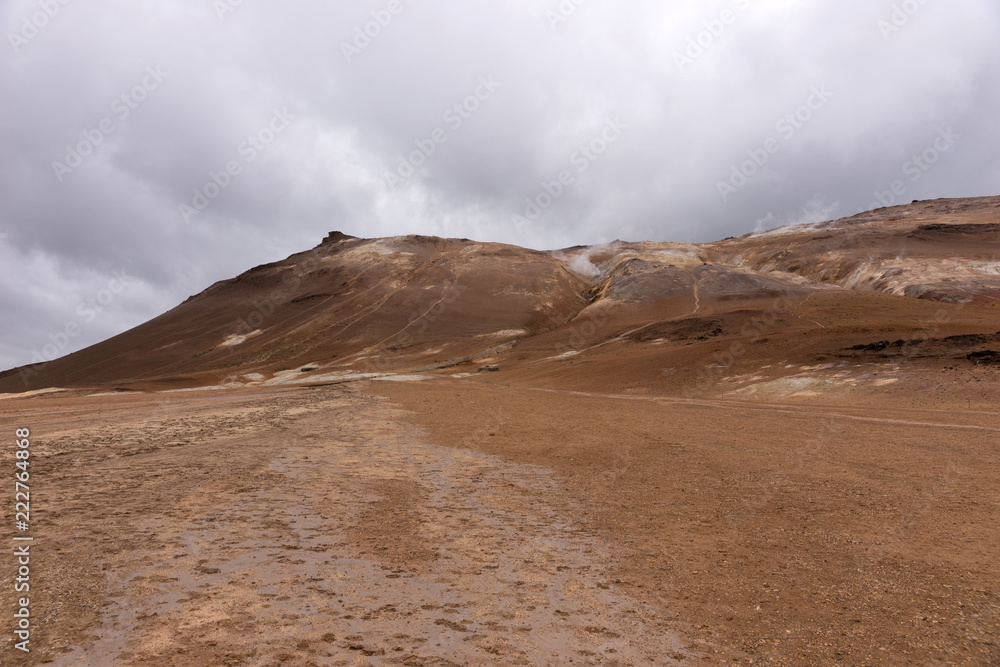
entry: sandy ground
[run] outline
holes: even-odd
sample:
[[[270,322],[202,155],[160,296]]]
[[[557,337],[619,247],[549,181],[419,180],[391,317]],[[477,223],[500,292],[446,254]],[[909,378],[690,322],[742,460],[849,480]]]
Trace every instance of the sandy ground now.
[[[467,384],[461,388],[462,409],[454,409],[459,386],[435,385],[385,385],[377,388],[412,409],[411,418],[424,425],[438,442],[504,456],[508,460],[551,467],[584,509],[584,529],[614,545],[620,557],[615,576],[627,593],[658,608],[710,663],[835,664],[1000,664],[1000,578],[995,558],[1000,542],[997,529],[1000,417],[996,412],[963,410],[942,405],[919,409],[803,403],[760,403],[625,396]]]
[[[1000,414],[941,405],[921,409],[865,405],[628,396],[504,385],[501,372],[464,380],[439,378],[416,382],[369,382],[265,391],[85,396],[58,393],[3,401],[2,427],[33,429],[32,654],[15,655],[9,633],[0,650],[2,664],[151,665],[781,664],[785,665],[1000,664],[1000,531],[998,527]],[[3,607],[12,609],[12,561],[3,565]],[[5,467],[12,469],[13,447],[6,448]]]
[[[47,662],[57,665],[300,665],[635,664],[677,664],[690,655],[661,611],[624,593],[612,576],[617,550],[580,527],[581,512],[550,468],[510,462],[496,456],[432,444],[385,400],[348,388],[331,387],[245,397],[190,396],[165,402],[138,397],[17,401],[17,406],[33,416],[4,417],[5,424],[29,424],[33,435],[35,502],[33,608],[38,617],[29,660],[23,661],[5,641],[3,664]],[[2,583],[6,600],[12,584],[8,576]]]

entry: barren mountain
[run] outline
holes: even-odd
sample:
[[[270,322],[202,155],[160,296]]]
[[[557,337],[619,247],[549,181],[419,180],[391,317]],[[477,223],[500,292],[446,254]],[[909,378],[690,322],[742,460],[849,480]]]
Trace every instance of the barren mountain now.
[[[997,330],[993,310],[1000,301],[1000,197],[922,202],[874,211],[838,221],[781,228],[707,244],[624,242],[543,252],[508,245],[416,236],[360,240],[335,231],[313,249],[217,283],[163,315],[107,341],[46,364],[7,371],[0,379],[0,391],[15,392],[52,386],[120,385],[124,388],[284,383],[389,371],[476,370],[485,358],[532,375],[539,371],[532,363],[556,356],[561,363],[593,346],[611,346],[616,357],[610,374],[649,375],[649,353],[684,374],[709,364],[735,342],[759,347],[765,337],[783,348],[809,330],[814,354],[838,355],[843,348],[903,338],[916,332],[992,335]],[[957,340],[924,348],[940,357],[992,352],[987,341]]]
[[[838,221],[787,227],[712,244],[721,261],[767,272],[783,271],[847,288],[880,291],[898,295],[957,303],[987,303],[1000,301],[1000,199],[994,197],[957,200],[917,201],[910,205],[876,210]]]

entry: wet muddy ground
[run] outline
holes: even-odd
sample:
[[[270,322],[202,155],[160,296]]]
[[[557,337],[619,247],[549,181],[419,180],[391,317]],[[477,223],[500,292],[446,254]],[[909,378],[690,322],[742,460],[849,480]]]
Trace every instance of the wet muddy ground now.
[[[258,396],[102,397],[102,412],[88,412],[96,399],[17,403],[32,415],[3,418],[4,423],[32,428],[36,498],[34,611],[39,615],[27,664],[49,661],[56,665],[270,665],[675,664],[692,656],[659,609],[624,594],[612,575],[616,556],[611,546],[581,528],[576,508],[549,467],[509,462],[489,454],[434,445],[385,399],[342,386]],[[25,661],[5,643],[1,662]]]

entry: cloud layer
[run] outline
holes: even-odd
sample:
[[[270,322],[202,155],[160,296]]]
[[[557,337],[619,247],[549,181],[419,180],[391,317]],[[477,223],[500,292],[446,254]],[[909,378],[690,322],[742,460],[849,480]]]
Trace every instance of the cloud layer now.
[[[0,258],[2,262],[0,368],[77,350],[157,315],[213,282],[314,245],[331,229],[366,237],[414,233],[475,238],[547,249],[624,239],[704,241],[790,223],[839,217],[890,201],[1000,193],[995,121],[1000,114],[1000,8],[993,0],[795,2],[776,0],[612,4],[595,0],[512,1],[484,3],[395,0],[343,3],[300,0],[278,5],[225,0],[83,3],[66,0],[16,0],[0,7],[5,52],[0,59],[0,90],[6,103],[0,121]]]

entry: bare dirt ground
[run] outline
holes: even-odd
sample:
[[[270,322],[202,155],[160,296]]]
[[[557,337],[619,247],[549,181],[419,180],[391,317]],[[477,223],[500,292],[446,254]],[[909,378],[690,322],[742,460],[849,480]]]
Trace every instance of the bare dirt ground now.
[[[2,664],[151,665],[779,664],[783,665],[1000,664],[999,412],[940,404],[924,408],[890,407],[876,400],[834,405],[819,400],[758,401],[620,395],[505,385],[502,372],[461,380],[440,377],[419,382],[369,382],[268,391],[139,393],[94,397],[69,392],[3,401],[2,428],[32,428],[33,553],[32,566],[33,652],[16,656],[8,635],[0,649]],[[12,562],[3,565],[3,608],[12,610]],[[12,446],[3,459],[12,471]]]
[[[1000,474],[1000,414],[990,410],[965,410],[943,403],[919,409],[886,406],[887,400],[825,406],[821,400],[755,403],[714,399],[694,400],[649,396],[610,396],[586,392],[441,382],[417,385],[385,384],[376,389],[413,410],[410,418],[426,427],[436,442],[497,455],[516,462],[550,467],[582,509],[584,529],[615,547],[618,558],[613,577],[627,594],[658,608],[707,663],[810,665],[955,664],[1000,665],[1000,570],[993,555],[1000,549],[998,478]]]
[[[6,664],[105,665],[256,665],[679,664],[691,655],[661,610],[626,594],[612,576],[618,550],[580,527],[581,510],[548,467],[510,462],[496,456],[432,444],[387,401],[349,388],[327,387],[261,395],[228,396],[193,394],[169,400],[164,395],[74,399],[50,397],[5,402],[4,426],[32,428],[34,519],[32,608],[36,614],[31,654],[26,660],[5,640],[0,658]],[[11,577],[5,577],[1,588],[12,619]]]

